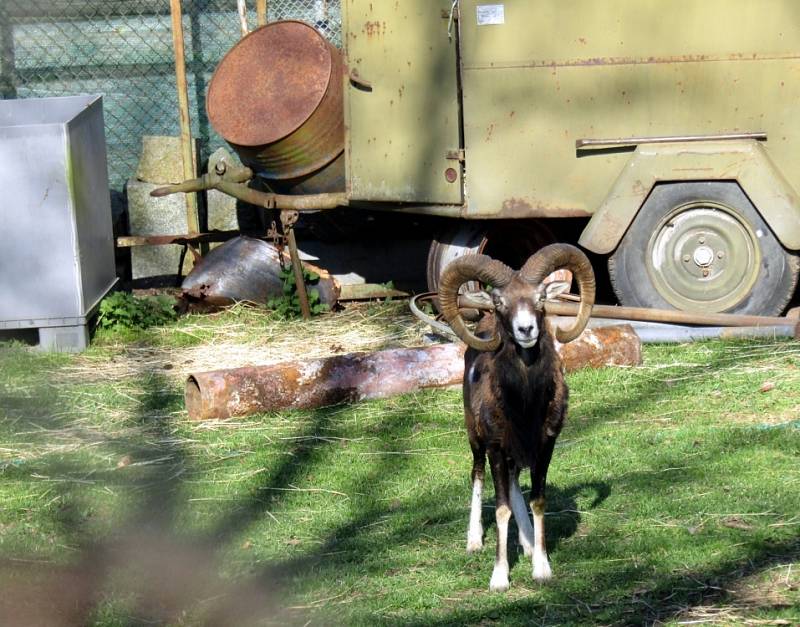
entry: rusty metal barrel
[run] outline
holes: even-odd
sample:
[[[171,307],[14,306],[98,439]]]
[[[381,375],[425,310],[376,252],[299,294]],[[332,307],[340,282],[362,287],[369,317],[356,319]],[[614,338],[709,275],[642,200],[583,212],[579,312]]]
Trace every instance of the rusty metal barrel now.
[[[276,191],[283,193],[315,193],[344,191],[344,166],[343,63],[340,52],[310,25],[299,21],[278,21],[256,29],[237,43],[221,61],[210,82],[207,101],[208,117],[213,127],[237,152],[243,163],[259,174]]]

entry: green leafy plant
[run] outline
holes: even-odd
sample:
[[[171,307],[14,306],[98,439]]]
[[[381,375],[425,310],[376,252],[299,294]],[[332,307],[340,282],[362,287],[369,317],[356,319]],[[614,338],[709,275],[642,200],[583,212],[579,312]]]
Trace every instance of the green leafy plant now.
[[[380,284],[382,287],[388,291],[392,290],[396,290],[395,289],[394,281],[390,280],[388,281]],[[392,297],[387,295],[383,301],[387,303],[392,301]]]
[[[174,299],[168,296],[138,297],[126,292],[114,292],[100,302],[97,326],[102,329],[114,330],[127,329],[145,329],[149,327],[168,323],[176,319],[177,314],[174,308]]]
[[[291,265],[281,270],[280,274],[283,284],[283,296],[269,299],[266,306],[282,318],[292,318],[299,317],[302,313],[293,270]],[[318,274],[303,268],[303,280],[306,285],[310,311],[313,316],[329,311],[329,306],[321,302],[319,290],[312,285],[318,284],[320,278]]]

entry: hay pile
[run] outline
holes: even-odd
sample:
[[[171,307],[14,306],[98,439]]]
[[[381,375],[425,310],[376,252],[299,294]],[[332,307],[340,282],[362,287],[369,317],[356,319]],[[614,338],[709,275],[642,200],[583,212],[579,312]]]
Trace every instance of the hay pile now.
[[[100,379],[119,380],[156,372],[171,380],[183,380],[191,372],[259,365],[267,365],[295,359],[317,358],[346,353],[422,345],[429,328],[411,315],[405,302],[378,304],[352,304],[343,311],[304,320],[279,320],[265,310],[245,305],[237,305],[216,313],[186,316],[175,325],[151,330],[152,342],[107,344],[106,350],[90,351],[80,356],[60,372],[60,378],[67,380],[92,381]]]

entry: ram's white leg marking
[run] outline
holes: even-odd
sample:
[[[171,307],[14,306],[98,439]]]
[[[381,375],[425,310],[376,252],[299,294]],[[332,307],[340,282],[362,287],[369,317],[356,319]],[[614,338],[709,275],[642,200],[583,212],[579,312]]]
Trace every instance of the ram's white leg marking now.
[[[534,543],[534,531],[529,518],[527,508],[515,472],[511,470],[510,475],[510,497],[511,505],[514,517],[517,523],[519,542],[523,549],[525,556],[531,557],[533,553]]]
[[[507,555],[508,524],[511,517],[511,511],[508,507],[503,505],[496,509],[497,541],[497,548],[496,559],[490,583],[490,590],[503,592],[509,589],[509,567]]]
[[[552,574],[547,555],[545,540],[545,524],[544,520],[545,508],[545,504],[544,497],[531,502],[531,508],[533,515],[534,536],[535,540],[533,552],[533,578],[538,581],[544,581],[550,579]]]
[[[483,549],[483,529],[481,517],[482,515],[482,495],[483,481],[476,477],[473,484],[469,523],[467,538],[467,553],[472,553]]]

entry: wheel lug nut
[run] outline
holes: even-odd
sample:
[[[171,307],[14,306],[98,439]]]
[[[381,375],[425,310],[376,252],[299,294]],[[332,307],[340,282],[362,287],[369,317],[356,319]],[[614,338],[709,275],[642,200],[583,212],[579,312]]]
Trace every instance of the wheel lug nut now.
[[[702,274],[703,272],[703,277],[708,277],[709,275],[709,270],[706,268],[704,268]]]
[[[699,241],[700,244],[704,244],[705,242],[705,237],[701,236],[698,241]]]
[[[691,259],[690,255],[687,254],[683,256],[683,261],[685,262],[689,262]]]
[[[720,259],[722,259],[725,255],[724,251],[720,251],[717,253],[717,257]]]

